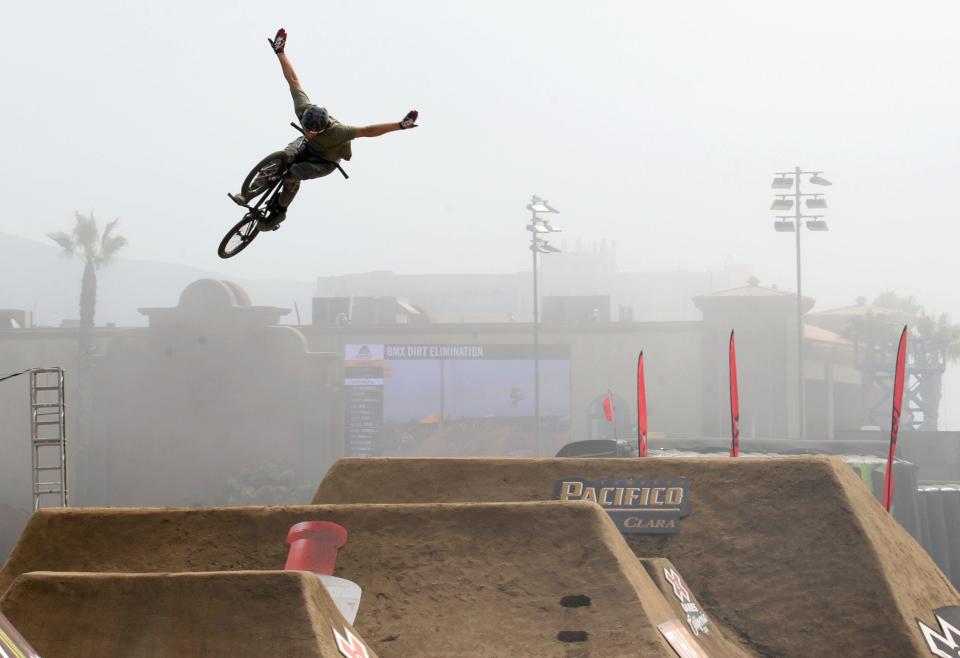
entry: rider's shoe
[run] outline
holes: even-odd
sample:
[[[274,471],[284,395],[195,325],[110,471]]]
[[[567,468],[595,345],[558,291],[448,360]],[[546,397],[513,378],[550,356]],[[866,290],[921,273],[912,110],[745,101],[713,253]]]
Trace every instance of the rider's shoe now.
[[[228,192],[228,197],[238,205],[242,206],[246,206],[249,200],[241,193],[233,194]]]
[[[258,227],[260,231],[267,231],[276,230],[281,222],[284,221],[287,209],[275,202],[269,206],[270,214],[266,219],[258,221]]]

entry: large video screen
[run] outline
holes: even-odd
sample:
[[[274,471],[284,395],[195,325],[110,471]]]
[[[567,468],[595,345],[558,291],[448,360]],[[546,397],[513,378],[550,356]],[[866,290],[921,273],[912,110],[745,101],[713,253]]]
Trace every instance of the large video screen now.
[[[345,347],[346,432],[347,452],[353,456],[383,455],[399,456],[538,455],[534,379],[533,345],[351,344]],[[542,345],[539,352],[540,416],[542,454],[551,455],[570,439],[570,383],[569,348],[565,345]]]

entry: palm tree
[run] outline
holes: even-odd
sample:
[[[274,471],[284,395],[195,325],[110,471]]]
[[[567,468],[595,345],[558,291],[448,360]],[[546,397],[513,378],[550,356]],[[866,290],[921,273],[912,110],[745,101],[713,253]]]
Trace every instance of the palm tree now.
[[[89,477],[91,462],[97,458],[97,446],[93,443],[95,436],[91,429],[94,417],[92,386],[91,360],[97,287],[96,273],[99,268],[109,263],[117,252],[128,243],[126,238],[114,233],[119,219],[107,223],[101,232],[92,211],[87,217],[76,211],[74,224],[70,232],[59,232],[47,234],[50,238],[63,248],[65,256],[79,256],[84,262],[80,296],[80,321],[77,369],[72,388],[74,395],[76,413],[73,418],[71,431],[76,438],[75,445],[78,449],[76,458],[81,466],[81,478],[74,483],[79,485],[79,498],[93,495],[94,480]]]
[[[917,393],[925,402],[924,417],[920,430],[937,430],[939,418],[939,406],[942,395],[942,374],[936,370],[948,364],[960,361],[960,326],[952,324],[947,314],[932,315],[912,296],[901,296],[890,290],[883,292],[874,299],[873,306],[889,309],[892,313],[880,314],[869,311],[861,317],[852,317],[847,335],[867,350],[880,348],[888,358],[895,353],[897,339],[901,328],[906,322],[910,328],[911,354],[916,362],[913,367],[930,369],[917,383]]]
[[[81,285],[80,300],[80,353],[81,359],[87,356],[92,348],[92,342],[97,290],[96,271],[110,262],[116,253],[128,243],[125,237],[115,233],[119,218],[107,223],[101,233],[92,211],[87,217],[76,211],[74,225],[69,233],[65,232],[48,233],[49,237],[64,249],[64,255],[69,256],[79,255],[84,261],[84,267]]]
[[[931,347],[930,351],[932,359],[941,360],[944,364],[960,362],[960,326],[952,324],[948,315],[944,313],[935,316],[924,314],[920,316],[916,332],[918,337]],[[926,400],[931,403],[921,429],[938,430],[939,414],[939,406],[942,396],[942,375],[938,375],[922,379],[920,386],[920,395]]]

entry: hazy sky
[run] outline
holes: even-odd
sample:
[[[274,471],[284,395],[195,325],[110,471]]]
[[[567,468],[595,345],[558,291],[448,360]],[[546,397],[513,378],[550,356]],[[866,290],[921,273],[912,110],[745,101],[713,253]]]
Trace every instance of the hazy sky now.
[[[4,1],[0,75],[0,166],[6,210],[0,216],[0,231],[35,239],[70,225],[74,209],[121,218],[130,257],[183,263],[242,278],[291,277],[309,281],[320,275],[387,269],[399,272],[509,272],[528,268],[525,203],[531,194],[546,196],[559,209],[568,240],[616,240],[621,269],[637,271],[710,270],[731,263],[751,264],[763,283],[794,288],[793,236],[773,232],[771,173],[799,165],[827,176],[830,233],[804,233],[804,289],[823,310],[892,288],[960,321],[956,284],[954,179],[958,160],[960,3],[947,1],[666,2],[549,0],[505,2],[143,2],[57,0],[40,3]],[[421,111],[421,128],[355,142],[349,182],[336,175],[305,183],[284,227],[232,260],[219,261],[214,250],[224,232],[240,215],[228,198],[254,162],[294,138],[290,94],[266,39],[281,25],[289,31],[288,52],[307,92],[343,122],[357,125],[398,120],[412,107]],[[944,426],[960,428],[960,411],[951,400],[956,372],[945,385]]]
[[[805,289],[823,310],[891,287],[960,319],[960,303],[954,301],[953,185],[958,153],[957,125],[960,4],[953,2],[558,2],[330,2],[115,2],[5,2],[0,114],[6,211],[0,215],[0,231],[38,239],[71,223],[73,210],[94,210],[103,219],[119,217],[130,244],[124,256],[185,263],[240,277],[283,276],[311,280],[318,275],[385,269],[401,272],[504,272],[528,268],[525,202],[532,193],[544,195],[563,212],[558,221],[569,239],[616,240],[623,270],[715,269],[728,262],[752,264],[763,283],[794,288],[793,238],[772,231],[772,172],[797,166],[821,169],[834,184],[828,191],[830,233],[804,233]],[[305,183],[284,227],[228,262],[214,253],[221,236],[240,216],[225,194],[237,187],[253,162],[295,137],[288,89],[266,40],[281,25],[289,32],[288,53],[309,95],[346,124],[398,121],[410,107],[421,110],[420,129],[355,141],[349,182],[336,175]]]

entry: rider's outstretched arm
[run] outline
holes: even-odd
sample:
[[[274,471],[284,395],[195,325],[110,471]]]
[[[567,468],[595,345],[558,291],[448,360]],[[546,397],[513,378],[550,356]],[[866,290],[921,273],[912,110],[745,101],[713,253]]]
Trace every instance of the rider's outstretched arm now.
[[[398,123],[393,123],[375,124],[362,127],[357,127],[356,132],[356,137],[374,137],[378,136],[401,129]]]
[[[276,54],[281,66],[283,74],[290,87],[291,91],[303,91],[298,78],[291,64],[284,51],[287,34],[282,27],[277,33],[274,39],[267,39]]]
[[[303,91],[299,80],[289,60],[284,52],[278,52],[277,56],[282,68],[283,74],[292,91]]]
[[[386,133],[410,128],[417,127],[416,121],[418,117],[418,111],[412,110],[398,123],[393,123],[375,124],[356,128],[356,137],[374,137],[382,135]]]

